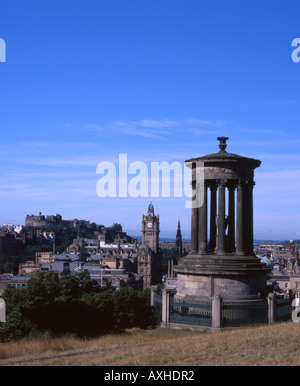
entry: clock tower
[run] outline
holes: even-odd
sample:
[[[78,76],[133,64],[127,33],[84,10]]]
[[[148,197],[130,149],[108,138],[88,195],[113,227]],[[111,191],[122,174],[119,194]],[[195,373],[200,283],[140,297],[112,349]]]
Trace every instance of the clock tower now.
[[[154,213],[154,208],[152,203],[151,201],[148,207],[148,211],[147,215],[143,215],[142,224],[142,244],[146,245],[153,251],[158,253],[159,247],[159,215],[156,216]]]
[[[151,287],[151,285],[155,285],[161,283],[162,277],[162,253],[159,247],[159,216],[154,214],[154,208],[151,202],[148,207],[148,211],[147,215],[143,215],[142,222],[142,243],[139,247],[138,252],[137,262],[138,266],[138,274],[143,276],[143,288],[144,290]]]

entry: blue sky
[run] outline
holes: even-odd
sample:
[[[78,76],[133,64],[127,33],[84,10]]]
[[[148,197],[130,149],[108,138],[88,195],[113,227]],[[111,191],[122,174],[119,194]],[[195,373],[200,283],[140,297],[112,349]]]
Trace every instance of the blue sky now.
[[[128,162],[141,161],[149,165],[153,161],[182,162],[186,159],[218,151],[217,136],[229,136],[227,151],[260,159],[262,164],[255,174],[254,206],[255,238],[266,239],[300,238],[300,118],[300,64],[292,61],[292,40],[300,37],[300,4],[298,0],[277,1],[172,0],[2,0],[0,8],[0,37],[6,41],[6,63],[0,63],[0,167],[1,173],[0,196],[1,203],[0,223],[24,224],[26,214],[60,214],[66,219],[88,219],[108,226],[115,222],[122,223],[124,231],[134,235],[140,234],[142,214],[146,212],[151,197],[129,198],[99,198],[96,193],[97,176],[96,169],[99,162],[110,161],[116,163],[120,154],[128,154]],[[160,214],[161,236],[175,236],[178,217],[181,221],[183,236],[190,237],[190,210],[185,207],[186,197],[152,198],[156,213]]]

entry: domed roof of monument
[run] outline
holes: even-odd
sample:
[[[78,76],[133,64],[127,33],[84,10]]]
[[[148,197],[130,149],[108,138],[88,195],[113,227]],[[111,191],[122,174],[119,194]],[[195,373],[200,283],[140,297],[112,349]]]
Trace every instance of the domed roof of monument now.
[[[262,161],[258,160],[231,153],[229,153],[225,150],[227,146],[226,141],[230,138],[226,137],[219,137],[216,139],[220,142],[219,145],[220,150],[219,152],[210,154],[200,157],[193,158],[185,161],[186,163],[190,163],[198,161],[199,162],[232,162],[236,163],[247,164],[251,167],[255,168],[260,166],[261,162]]]

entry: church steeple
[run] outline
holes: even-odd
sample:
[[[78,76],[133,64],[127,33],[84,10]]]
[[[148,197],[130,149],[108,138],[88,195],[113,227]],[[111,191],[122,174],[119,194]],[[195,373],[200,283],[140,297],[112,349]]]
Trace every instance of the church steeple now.
[[[176,238],[176,246],[177,258],[181,258],[182,256],[182,237],[181,230],[180,219],[178,219],[178,224]]]

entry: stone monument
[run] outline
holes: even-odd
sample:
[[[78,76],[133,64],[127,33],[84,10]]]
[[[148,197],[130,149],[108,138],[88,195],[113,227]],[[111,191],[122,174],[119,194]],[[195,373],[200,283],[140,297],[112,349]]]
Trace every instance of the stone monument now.
[[[191,168],[193,196],[191,215],[191,252],[174,267],[178,277],[176,298],[195,301],[220,295],[223,299],[238,299],[243,300],[258,299],[266,296],[266,286],[267,276],[270,271],[253,252],[253,201],[254,169],[261,165],[261,161],[226,152],[228,137],[218,137],[220,151],[215,153],[185,161],[186,165]]]

